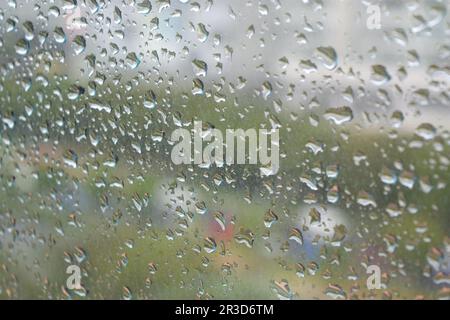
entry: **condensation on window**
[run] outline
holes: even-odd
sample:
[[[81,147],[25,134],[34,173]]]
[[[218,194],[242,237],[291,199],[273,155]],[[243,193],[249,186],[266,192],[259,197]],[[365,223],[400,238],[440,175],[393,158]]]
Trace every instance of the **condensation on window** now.
[[[450,21],[447,1],[431,0],[393,1],[255,0],[3,0],[0,5],[0,299],[450,299],[450,169],[450,63]]]

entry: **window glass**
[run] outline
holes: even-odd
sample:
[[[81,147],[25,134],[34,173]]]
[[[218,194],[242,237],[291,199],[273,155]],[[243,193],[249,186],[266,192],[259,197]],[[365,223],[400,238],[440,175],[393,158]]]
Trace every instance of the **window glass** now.
[[[199,0],[3,0],[0,8],[0,298],[79,299],[449,299],[450,295],[449,143],[450,25],[447,1]]]

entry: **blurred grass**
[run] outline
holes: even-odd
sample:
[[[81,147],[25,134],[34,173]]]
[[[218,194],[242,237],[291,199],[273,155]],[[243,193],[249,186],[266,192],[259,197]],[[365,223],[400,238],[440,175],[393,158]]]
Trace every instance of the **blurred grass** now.
[[[390,287],[395,287],[399,297],[413,297],[418,294],[435,295],[435,288],[420,281],[428,247],[439,245],[450,229],[448,187],[425,194],[416,187],[411,191],[399,186],[385,196],[378,175],[383,165],[391,167],[396,159],[414,167],[416,176],[436,175],[446,183],[450,178],[445,166],[432,168],[428,160],[439,158],[429,142],[419,149],[398,150],[398,145],[416,138],[403,132],[394,140],[387,138],[385,133],[376,134],[349,126],[342,129],[323,121],[316,127],[308,125],[308,112],[300,112],[299,120],[293,121],[280,114],[282,150],[286,157],[282,159],[280,174],[276,177],[246,181],[239,174],[234,187],[226,186],[215,187],[210,178],[214,173],[224,173],[227,169],[212,168],[207,178],[190,181],[191,175],[184,166],[173,171],[169,165],[160,168],[159,163],[170,163],[167,144],[158,151],[138,156],[132,152],[127,136],[117,142],[126,148],[121,152],[107,139],[102,139],[96,150],[104,153],[94,159],[100,163],[112,152],[121,154],[116,168],[104,167],[83,173],[80,168],[90,161],[88,153],[93,147],[84,142],[76,142],[70,134],[63,136],[55,131],[47,135],[39,132],[38,126],[46,121],[53,121],[65,114],[68,130],[74,119],[78,117],[77,129],[99,130],[103,121],[111,120],[123,125],[125,130],[135,127],[142,128],[145,116],[157,118],[159,109],[172,113],[179,111],[184,119],[202,119],[223,130],[231,125],[236,128],[269,127],[263,106],[237,110],[231,103],[216,104],[202,97],[181,98],[179,94],[172,94],[171,108],[161,104],[152,112],[131,103],[132,116],[114,120],[114,115],[87,110],[80,116],[61,113],[57,102],[38,117],[31,132],[19,120],[13,130],[1,130],[2,137],[10,136],[12,146],[1,145],[3,187],[0,196],[3,212],[0,216],[2,226],[0,264],[5,272],[0,273],[0,297],[41,298],[64,297],[61,289],[67,276],[65,272],[64,251],[73,252],[75,246],[83,247],[89,257],[81,265],[88,275],[82,280],[89,292],[88,298],[120,299],[123,285],[130,288],[134,298],[156,298],[163,299],[200,298],[267,299],[276,297],[270,288],[271,280],[287,279],[297,298],[324,297],[323,290],[328,283],[338,283],[347,289],[355,283],[345,278],[350,266],[358,267],[361,277],[357,282],[364,287],[365,279],[357,247],[367,240],[375,246],[383,246],[383,236],[388,233],[421,237],[414,232],[417,222],[427,222],[430,244],[419,241],[415,251],[404,250],[402,235],[397,250],[388,260],[419,261],[418,265],[409,266],[412,281],[407,286],[401,278],[391,280]],[[354,249],[350,253],[341,248],[328,248],[342,259],[338,266],[319,260],[320,264],[331,270],[333,275],[329,281],[321,276],[322,266],[317,275],[300,279],[295,275],[294,264],[301,261],[306,265],[310,260],[293,247],[286,254],[275,247],[273,254],[266,251],[261,236],[264,231],[263,216],[268,207],[285,208],[291,213],[285,216],[281,210],[277,210],[280,220],[279,227],[274,227],[272,239],[279,246],[286,237],[286,227],[298,226],[302,200],[308,191],[297,178],[311,172],[307,170],[314,161],[320,161],[323,168],[330,164],[339,164],[340,172],[337,183],[344,198],[338,204],[355,226],[361,225],[369,230],[369,239],[358,239],[353,229],[346,244]],[[171,241],[166,238],[167,229],[175,222],[155,222],[150,228],[145,225],[147,218],[161,219],[161,200],[155,196],[162,183],[171,182],[196,189],[197,197],[207,202],[208,216],[215,210],[228,210],[236,216],[235,231],[242,226],[255,232],[255,246],[251,249],[235,243],[231,238],[224,243],[228,251],[225,255],[193,252],[193,246],[202,244],[209,231],[206,220],[197,216],[184,235]],[[67,149],[75,149],[79,159],[78,169],[72,169],[62,165],[18,159],[17,152],[27,152],[33,136],[38,141],[59,141],[58,157]],[[55,232],[55,223],[66,224],[68,210],[54,211],[52,194],[59,199],[63,193],[76,194],[70,184],[77,179],[84,196],[77,199],[85,205],[78,215],[82,227],[64,227],[64,237]],[[26,163],[38,171],[39,179],[30,191],[23,191],[20,186],[4,187],[9,175],[18,174],[14,163]],[[35,88],[25,93],[12,81],[3,83],[3,94],[8,93],[11,101],[34,101],[36,92],[43,89],[49,95],[56,89],[66,93],[69,82],[58,86],[51,82],[48,88]],[[407,202],[418,203],[420,212],[415,215],[404,214],[396,219],[388,218],[383,209],[388,202],[396,200],[402,190]],[[355,195],[360,190],[370,191],[380,205],[375,210],[355,205]],[[125,181],[123,191],[96,187],[94,181],[100,176],[108,181],[113,175]],[[130,197],[146,192],[151,195],[149,207],[138,213],[130,203]],[[112,87],[108,97],[103,96],[101,101],[111,101],[114,111],[129,99]],[[310,138],[327,146],[324,151],[316,156],[301,151]],[[277,194],[271,204],[266,193],[259,197],[260,183],[271,181]],[[10,104],[1,107],[2,116],[9,112],[19,115],[24,112],[23,105]],[[356,166],[352,156],[358,151],[366,155],[369,166]],[[123,216],[117,226],[111,220],[112,208],[122,211]],[[105,212],[99,210],[102,195],[106,195],[112,203]],[[129,265],[118,269],[117,264],[123,252],[127,254]],[[143,174],[143,181],[130,184],[126,178],[134,174]],[[149,274],[146,265],[155,261],[159,270],[153,275]],[[231,275],[225,276],[221,269],[225,262],[232,264]],[[187,183],[176,182],[176,175],[182,172],[188,176]],[[89,98],[73,102],[76,110],[81,110]],[[145,91],[140,87],[132,91],[134,98],[143,95]],[[134,249],[127,249],[124,243],[128,239],[135,240]],[[50,169],[63,174],[58,178],[46,176]],[[257,168],[243,167],[235,172],[257,172]],[[144,164],[129,165],[129,159],[144,159]],[[325,191],[318,191],[320,203],[326,203]],[[338,137],[341,132],[351,132],[346,142]],[[153,126],[166,130],[171,128],[155,121]],[[6,224],[12,217],[18,222],[9,229]],[[210,260],[208,267],[201,266],[204,255]],[[200,188],[199,181],[210,186],[209,192]],[[249,191],[252,196],[251,204],[243,199]],[[331,151],[330,146],[339,145],[339,151]],[[144,286],[147,276],[152,280],[149,286]],[[177,251],[183,251],[183,258],[177,258]],[[380,148],[384,149],[385,157],[380,156]],[[293,182],[290,192],[285,186]],[[213,201],[219,196],[223,204]],[[159,91],[157,97],[168,97]],[[188,270],[185,275],[180,271],[184,267]],[[25,177],[25,185],[33,179]],[[24,145],[15,144],[22,138]],[[443,154],[449,154],[447,145]]]

